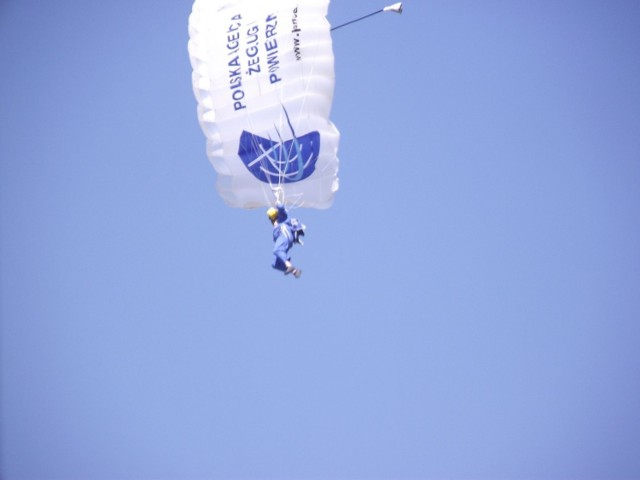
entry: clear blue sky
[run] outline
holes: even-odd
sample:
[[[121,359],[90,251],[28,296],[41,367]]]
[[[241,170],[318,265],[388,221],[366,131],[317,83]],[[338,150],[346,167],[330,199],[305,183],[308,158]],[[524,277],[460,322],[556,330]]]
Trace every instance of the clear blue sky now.
[[[332,119],[340,131],[341,188],[331,210],[296,210],[309,229],[305,246],[292,253],[305,274],[298,281],[271,271],[271,229],[263,212],[227,208],[217,195],[196,113],[187,48],[189,0],[86,1],[0,0],[0,137],[1,479],[7,480],[402,479],[640,479],[640,2],[620,0],[406,1],[404,13],[380,15],[334,33],[337,81]],[[371,0],[335,0],[330,7],[329,21],[340,23],[385,6]]]

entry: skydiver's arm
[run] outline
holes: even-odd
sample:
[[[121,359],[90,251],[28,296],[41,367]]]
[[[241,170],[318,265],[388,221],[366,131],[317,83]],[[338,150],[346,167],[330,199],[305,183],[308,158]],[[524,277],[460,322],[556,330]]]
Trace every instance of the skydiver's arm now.
[[[288,219],[288,215],[284,205],[278,205],[278,213],[277,220],[279,224],[283,223]]]

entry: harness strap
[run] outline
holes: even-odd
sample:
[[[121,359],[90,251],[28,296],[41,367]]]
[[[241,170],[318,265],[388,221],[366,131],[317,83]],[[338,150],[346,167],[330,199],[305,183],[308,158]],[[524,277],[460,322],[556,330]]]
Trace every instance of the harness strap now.
[[[293,241],[292,235],[288,228],[287,228],[285,224],[281,225],[281,231],[286,237],[289,242],[292,243]]]

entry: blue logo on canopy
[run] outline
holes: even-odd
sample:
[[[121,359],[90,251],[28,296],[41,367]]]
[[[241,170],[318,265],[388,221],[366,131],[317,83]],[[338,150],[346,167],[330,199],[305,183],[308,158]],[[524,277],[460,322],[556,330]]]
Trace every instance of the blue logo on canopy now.
[[[263,182],[272,184],[291,183],[299,181],[308,177],[314,172],[320,149],[320,133],[316,131],[297,137],[289,120],[288,113],[284,110],[293,139],[283,141],[279,131],[275,130],[280,141],[275,141],[270,138],[265,138],[246,131],[241,132],[238,154],[246,167],[256,178]]]

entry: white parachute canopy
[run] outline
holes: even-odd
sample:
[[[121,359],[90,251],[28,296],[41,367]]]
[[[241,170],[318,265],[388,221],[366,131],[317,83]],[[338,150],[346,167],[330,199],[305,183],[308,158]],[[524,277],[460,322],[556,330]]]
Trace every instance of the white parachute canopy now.
[[[329,0],[280,0],[273,2],[262,0],[195,0],[189,20],[189,53],[193,70],[193,88],[198,104],[198,117],[207,141],[207,154],[217,173],[216,189],[227,204],[234,207],[251,208],[273,205],[275,200],[273,191],[282,188],[287,206],[325,208],[331,205],[338,186],[338,153],[339,133],[329,119],[335,82],[334,63],[329,23],[326,19]]]

